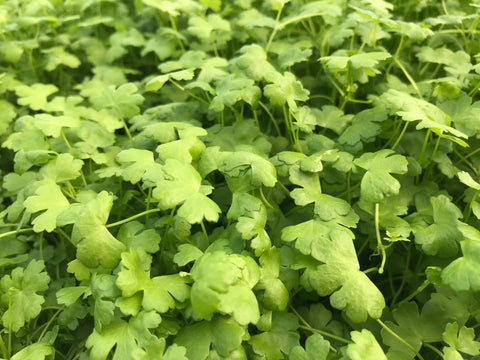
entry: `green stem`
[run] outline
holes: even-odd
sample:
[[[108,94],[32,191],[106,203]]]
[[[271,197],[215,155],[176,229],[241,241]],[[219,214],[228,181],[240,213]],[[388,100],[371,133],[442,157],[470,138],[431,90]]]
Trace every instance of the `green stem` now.
[[[133,138],[127,125],[127,124],[123,118],[121,118],[122,123],[128,138],[129,138],[130,141],[133,145]]]
[[[406,77],[412,85],[419,96],[420,98],[424,98],[423,97],[420,91],[416,82],[415,81],[408,72],[403,65],[398,59],[394,59],[395,62],[402,71]]]
[[[179,34],[178,30],[175,19],[174,19],[172,15],[169,14],[169,18],[171,26],[175,33]],[[179,36],[176,36],[178,43],[183,53],[184,51],[185,53],[185,48],[181,39]]]
[[[419,287],[408,296],[399,303],[402,303],[407,302],[414,298],[414,297],[420,293],[429,285],[430,285],[430,282],[427,278]]]
[[[200,97],[187,90],[182,86],[174,80],[170,78],[169,81],[180,90],[183,92],[184,92],[193,98],[199,101],[208,106],[210,105],[207,101]]]
[[[466,212],[464,216],[464,222],[468,222],[473,206],[474,202],[475,204],[476,199],[480,193],[480,190],[477,190],[473,196],[471,201],[470,202],[468,206],[468,210]]]
[[[404,126],[400,134],[397,138],[396,142],[392,145],[391,149],[394,150],[397,145],[398,145],[406,131],[408,127],[409,123],[410,122],[405,122]]]
[[[280,18],[283,10],[283,4],[282,4],[280,9],[278,10],[275,22],[275,26],[272,32],[265,48],[265,53],[268,53],[268,51],[275,36],[279,28],[280,28],[279,23]]]
[[[0,238],[6,237],[8,236],[17,234],[22,233],[33,231],[33,228],[27,228],[25,229],[15,230],[7,232],[0,234]]]
[[[4,359],[10,359],[10,354],[9,354],[6,346],[3,340],[3,335],[2,337],[0,333],[0,347],[2,351]]]
[[[106,225],[107,228],[118,226],[133,220],[148,214],[158,212],[162,210],[157,208],[156,209],[152,209],[144,211],[138,214],[132,216],[128,218],[112,223]]]
[[[274,208],[268,201],[264,195],[262,188],[262,184],[259,189],[260,195],[263,201],[266,205],[268,207],[272,209],[274,209]]]
[[[280,136],[281,134],[280,128],[279,127],[275,119],[269,110],[266,106],[267,105],[263,104],[260,100],[259,105],[262,107],[269,117],[275,128],[277,132],[277,135]]]
[[[439,350],[432,345],[428,343],[423,343],[423,347],[424,346],[430,349],[436,353],[442,358],[444,358],[444,354]]]
[[[424,360],[424,358],[420,355],[418,351],[417,351],[407,342],[401,337],[392,330],[385,324],[379,319],[376,319],[377,322],[389,333],[396,339],[404,345],[414,353],[419,359]]]
[[[419,158],[419,160],[418,160],[420,164],[422,163],[425,151],[427,146],[431,131],[429,128],[426,134]]]
[[[200,221],[200,226],[201,224],[202,231],[204,235],[207,247],[211,244],[210,243],[209,238],[203,221],[204,220]]]
[[[304,326],[300,325],[299,327],[314,333],[317,333],[330,338],[334,339],[343,343],[350,344],[351,342],[350,340],[343,338],[327,332],[312,327],[298,312],[291,304],[290,306],[289,306],[292,311],[304,325]]]
[[[58,315],[63,311],[63,307],[62,309],[58,309],[56,312],[49,320],[46,324],[44,328],[37,341],[37,342],[41,342],[42,339],[45,334],[50,326]]]
[[[60,129],[60,133],[63,140],[67,146],[70,152],[72,152],[72,148],[68,140],[67,139],[63,130],[63,129],[64,128]]]
[[[146,205],[146,211],[149,211],[150,209],[150,205],[152,189],[151,186],[148,190],[147,200]],[[149,218],[149,214],[151,213],[147,213],[146,215],[145,222],[145,227],[146,229],[148,228]]]
[[[384,272],[384,268],[386,260],[386,252],[381,238],[379,226],[379,213],[380,205],[379,203],[375,203],[375,226],[377,241],[377,245],[379,249],[381,252],[382,259],[380,269],[379,267],[378,273],[381,274]]]
[[[252,109],[253,115],[257,128],[260,129],[259,120],[258,121],[258,116],[255,109]]]

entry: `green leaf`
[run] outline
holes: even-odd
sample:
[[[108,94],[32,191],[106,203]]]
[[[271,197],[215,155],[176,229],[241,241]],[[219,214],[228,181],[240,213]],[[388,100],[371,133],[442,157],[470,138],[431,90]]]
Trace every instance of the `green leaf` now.
[[[353,343],[347,345],[347,353],[351,360],[375,359],[382,360],[387,360],[387,357],[380,346],[372,333],[366,329],[363,329],[361,332],[357,331],[352,331],[351,335]]]
[[[414,227],[415,242],[421,245],[422,249],[426,254],[447,257],[455,256],[459,249],[458,242],[464,239],[459,227],[463,224],[458,219],[462,217],[461,211],[444,195],[440,195],[435,197],[431,197],[430,201],[433,208],[433,223],[427,227],[416,229]]]
[[[150,352],[150,356],[159,356],[158,349],[162,354],[165,345],[163,341],[151,333],[149,329],[155,328],[161,323],[161,316],[152,310],[151,312],[140,312],[137,316],[133,317],[127,322],[121,320],[117,320],[105,327],[100,331],[94,330],[87,339],[86,346],[90,351],[90,359],[95,360],[106,360],[113,348],[115,348],[113,359],[118,360],[128,360],[133,358],[134,354],[143,354],[150,348],[158,351]]]
[[[130,297],[143,290],[142,306],[147,311],[155,310],[158,312],[163,313],[175,307],[175,298],[180,301],[186,300],[189,295],[189,288],[178,274],[161,276],[150,278],[150,263],[143,261],[136,250],[130,249],[131,251],[122,253],[122,263],[123,267],[117,277],[116,284],[121,291],[124,297]]]
[[[194,69],[188,69],[184,70],[181,70],[158,76],[148,81],[145,87],[145,91],[156,91],[160,89],[165,83],[171,79],[178,80],[178,81],[183,80],[192,80],[194,76]]]
[[[219,164],[219,170],[226,176],[227,180],[232,182],[233,191],[247,191],[258,188],[263,185],[268,187],[272,187],[277,183],[275,167],[269,161],[254,153],[243,151],[235,151],[225,156],[221,164]]]
[[[477,191],[480,190],[480,184],[472,178],[470,174],[468,172],[462,171],[457,174],[457,175],[460,181],[471,188],[477,190]]]
[[[186,326],[181,329],[175,339],[175,344],[179,344],[187,349],[187,356],[189,360],[204,360],[215,350],[222,358],[234,358],[236,351],[240,350],[240,354],[244,352],[241,346],[242,342],[248,335],[246,328],[240,325],[233,320],[228,318],[218,318],[210,322],[202,321],[195,324]],[[246,357],[239,357],[238,358],[243,359]]]
[[[354,160],[354,164],[366,170],[367,170],[361,181],[361,195],[364,200],[376,203],[381,201],[386,197],[398,194],[400,190],[400,183],[390,174],[404,174],[408,171],[407,167],[408,163],[406,159],[403,155],[391,155],[395,151],[388,149],[384,149],[373,153],[365,153],[359,158]]]
[[[191,299],[192,307],[195,312],[200,318],[211,319],[215,312],[219,312],[225,314],[231,314],[238,323],[244,325],[257,322],[259,318],[259,310],[257,300],[252,290],[260,278],[260,271],[255,261],[251,258],[236,254],[229,255],[222,251],[215,251],[206,253],[196,260],[194,265],[190,272],[194,281],[191,292]]]
[[[173,260],[177,265],[182,266],[183,266],[191,262],[196,260],[202,256],[203,252],[199,249],[193,245],[189,244],[182,244],[178,246],[178,250],[175,255]]]
[[[212,100],[209,107],[212,111],[219,112],[223,111],[225,107],[229,107],[235,105],[238,101],[243,101],[250,105],[254,109],[258,106],[258,102],[261,96],[261,91],[259,87],[255,85],[255,82],[251,79],[234,75],[228,75],[215,82],[215,89],[216,95]]]
[[[222,3],[222,0],[200,0],[201,3],[211,8],[213,11],[218,12],[220,11]]]
[[[275,68],[268,60],[264,48],[256,44],[250,44],[242,47],[239,51],[242,55],[233,60],[234,65],[243,71],[247,77],[259,82],[263,80],[272,81],[277,72]]]
[[[132,248],[138,250],[140,248],[149,253],[156,253],[159,249],[159,244],[161,239],[159,234],[153,229],[149,229],[145,230],[145,225],[137,221],[132,221],[122,225],[117,235],[118,240],[126,244],[128,248]]]
[[[58,91],[59,90],[56,86],[51,84],[46,84],[36,83],[30,86],[24,85],[16,86],[15,92],[18,97],[18,104],[28,106],[33,110],[45,110],[47,104],[47,100],[48,96]]]
[[[274,312],[273,314],[271,328],[267,331],[251,337],[250,342],[254,352],[258,355],[270,360],[279,360],[284,359],[287,354],[295,347],[299,345],[299,339],[300,337],[297,331],[298,327],[298,321],[295,315],[287,312]]]
[[[16,117],[16,113],[14,105],[7,101],[2,99],[1,101],[0,99],[0,135],[1,135],[5,134],[12,120]]]
[[[469,54],[461,50],[455,52],[445,47],[435,49],[427,46],[423,46],[417,54],[416,52],[416,57],[422,62],[427,62],[441,64],[445,64],[445,71],[455,76],[464,76],[470,72],[473,67],[471,63]]]
[[[56,228],[57,217],[63,212],[69,208],[70,204],[69,202],[63,194],[61,188],[53,182],[49,180],[43,180],[36,190],[34,195],[30,196],[24,201],[24,205],[28,212],[35,213],[43,210],[47,210],[36,217],[32,222],[34,231],[37,232],[45,231],[50,232]]]
[[[13,355],[10,359],[13,360],[26,360],[24,359],[33,360],[44,360],[47,356],[51,354],[53,350],[52,346],[47,343],[43,342],[41,343],[36,343],[29,345],[25,347],[21,350]]]
[[[302,284],[307,290],[316,290],[320,296],[331,295],[330,301],[333,307],[344,310],[351,320],[355,322],[364,322],[369,315],[373,318],[379,318],[385,305],[384,299],[381,293],[364,273],[360,271],[358,261],[352,241],[353,234],[333,221],[327,222],[316,220],[311,220],[294,226],[285,227],[282,231],[282,240],[289,242],[295,241],[295,247],[303,254],[310,255],[317,260],[308,265],[301,278]]]
[[[90,291],[88,286],[77,286],[75,287],[66,287],[61,289],[56,293],[56,297],[59,304],[63,304],[67,306],[69,306],[75,303],[78,299],[81,296]]]
[[[25,325],[25,323],[37,317],[41,311],[41,306],[45,301],[45,297],[36,293],[47,290],[50,279],[48,275],[44,270],[45,266],[43,261],[37,260],[31,260],[26,268],[18,267],[11,271],[10,275],[4,275],[0,281],[0,300],[6,310],[4,311],[1,319],[4,327],[12,331],[16,332]]]
[[[475,340],[476,336],[473,328],[468,328],[463,326],[459,329],[459,324],[455,322],[453,323],[448,323],[442,336],[444,341],[452,348],[466,354],[474,356],[480,354],[480,343]]]
[[[480,232],[472,227],[463,227],[459,229],[463,235],[460,244],[463,256],[458,258],[443,269],[441,276],[443,282],[457,291],[476,291],[480,290],[480,283],[479,279],[480,273],[479,269],[480,259]]]
[[[111,209],[113,205],[113,197],[108,195],[106,191],[102,191],[95,199],[88,202],[82,209],[77,220],[73,226],[72,235],[72,242],[77,248],[77,259],[87,266],[93,268],[101,265],[107,268],[114,268],[119,262],[121,252],[125,250],[125,245],[114,237],[105,226]]]
[[[297,112],[297,101],[308,101],[310,92],[304,88],[301,82],[290,72],[285,72],[283,75],[277,74],[272,81],[274,83],[264,86],[264,95],[268,98],[273,105],[278,105],[282,106],[287,104],[292,112]]]
[[[305,350],[300,346],[296,346],[292,348],[289,355],[289,359],[294,360],[326,360],[328,354],[330,350],[329,346],[330,346],[329,342],[323,338],[323,336],[319,334],[313,334],[308,337],[305,342]]]
[[[156,187],[153,191],[154,198],[158,199],[163,207],[168,208],[173,208],[181,204],[177,214],[191,223],[200,223],[204,218],[208,221],[216,222],[221,211],[217,204],[206,196],[211,192],[211,187],[206,185],[201,185],[201,177],[195,169],[190,164],[181,162],[174,159],[167,159],[165,164],[163,170],[166,175],[165,179],[156,182]]]
[[[47,71],[51,71],[55,70],[58,66],[63,65],[70,68],[77,68],[81,65],[81,61],[74,55],[65,51],[63,47],[58,46],[43,50],[42,49],[42,53],[46,54],[46,63],[45,68]]]
[[[255,288],[255,289],[264,290],[263,294],[260,298],[262,305],[274,311],[284,311],[289,302],[289,295],[288,291],[283,283],[279,278],[280,268],[280,255],[275,247],[271,247],[269,250],[264,252],[260,257],[260,266],[261,276],[259,281]]]
[[[134,83],[127,83],[116,88],[112,85],[107,87],[100,96],[92,100],[95,110],[108,109],[113,112],[113,114],[122,118],[130,118],[140,113],[140,109],[138,105],[142,104],[144,100],[143,96],[137,93],[138,88]]]

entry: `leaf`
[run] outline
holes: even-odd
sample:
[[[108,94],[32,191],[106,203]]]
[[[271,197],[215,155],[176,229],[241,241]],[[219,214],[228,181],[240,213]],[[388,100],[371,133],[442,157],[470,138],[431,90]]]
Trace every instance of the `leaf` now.
[[[114,268],[119,262],[121,252],[125,250],[125,245],[116,239],[108,230],[105,226],[111,209],[113,205],[113,197],[108,195],[106,191],[102,191],[95,199],[88,202],[82,209],[72,231],[72,242],[77,248],[77,259],[87,266],[93,268],[101,265],[107,268]]]
[[[61,289],[56,293],[56,297],[59,304],[63,304],[67,306],[69,306],[75,303],[78,299],[81,296],[90,291],[88,286],[76,286],[74,287],[66,287]]]
[[[137,352],[144,353],[148,348],[153,347],[157,349],[162,353],[165,345],[162,341],[150,332],[149,329],[155,328],[161,323],[161,316],[152,310],[151,312],[140,312],[137,316],[133,317],[127,322],[121,320],[117,320],[106,326],[101,331],[93,330],[86,342],[86,346],[90,351],[90,359],[95,360],[106,360],[110,352],[115,347],[114,354],[112,359],[119,360],[125,360],[132,359],[133,354]],[[153,356],[159,356],[158,352],[150,353]]]
[[[203,252],[199,249],[193,245],[189,244],[182,244],[178,246],[178,250],[175,255],[173,260],[177,265],[182,266],[183,266],[191,262],[196,260],[202,256]]]
[[[277,181],[275,168],[269,161],[254,153],[243,151],[236,151],[227,154],[219,166],[219,170],[227,177],[227,181],[232,181],[233,188],[232,190],[240,192],[258,188],[262,185],[269,187],[273,187]]]
[[[480,343],[475,340],[475,334],[474,329],[463,326],[459,329],[459,325],[455,322],[456,323],[448,323],[442,336],[444,341],[452,348],[454,349],[473,356],[480,354]]]
[[[299,345],[299,339],[300,337],[297,331],[298,325],[298,320],[294,314],[286,312],[274,312],[273,314],[271,328],[267,331],[261,333],[257,335],[252,336],[250,340],[253,350],[256,354],[270,360],[279,360],[284,359],[286,355],[290,353],[291,349]]]
[[[282,232],[282,241],[295,241],[295,246],[303,255],[310,255],[315,259],[307,265],[299,264],[299,267],[307,267],[301,278],[302,285],[309,291],[314,290],[321,296],[331,295],[330,300],[332,306],[346,311],[347,316],[354,322],[364,322],[369,315],[373,318],[379,318],[385,305],[384,297],[381,293],[364,273],[360,271],[358,261],[352,241],[353,234],[345,228],[334,225],[334,221],[324,222],[317,220],[312,220],[284,228]]]
[[[480,190],[480,184],[472,178],[470,174],[468,172],[462,171],[457,174],[457,175],[460,181],[471,188],[477,190],[477,191]]]
[[[238,101],[243,101],[249,104],[254,109],[258,106],[258,102],[261,96],[261,91],[259,87],[255,85],[255,82],[251,79],[244,77],[240,77],[232,74],[222,78],[215,83],[215,89],[216,95],[212,100],[209,107],[212,111],[219,112],[223,111],[225,107],[229,107],[235,105]]]
[[[117,88],[113,85],[108,86],[102,93],[101,95],[93,99],[93,105],[96,110],[107,109],[113,112],[113,114],[122,118],[130,118],[140,113],[139,105],[143,103],[144,99],[140,94],[136,93],[138,89],[136,85],[132,83],[126,83]]]
[[[33,360],[44,360],[46,356],[50,355],[52,353],[53,349],[51,345],[47,343],[43,342],[44,343],[35,343],[28,345],[18,352],[13,355],[10,359],[13,360],[26,360],[24,359]]]
[[[300,346],[296,346],[292,348],[289,355],[289,359],[294,360],[326,360],[328,354],[330,350],[329,346],[330,346],[329,342],[323,338],[323,336],[319,334],[313,334],[308,337],[305,342],[305,350]]]
[[[2,99],[1,101],[0,99],[0,135],[1,135],[5,134],[12,120],[16,117],[16,113],[14,105],[7,101]]]
[[[444,283],[448,285],[453,289],[457,291],[476,291],[480,290],[480,283],[479,279],[480,273],[479,269],[480,259],[480,232],[472,227],[463,227],[459,229],[463,235],[460,244],[463,256],[456,259],[443,269],[441,276]]]
[[[45,69],[48,71],[54,71],[58,66],[63,65],[70,68],[78,68],[81,63],[79,59],[74,55],[65,51],[63,47],[58,46],[43,50],[42,49],[42,53],[46,54],[46,59],[47,57]]]
[[[28,212],[33,214],[42,210],[47,210],[36,217],[32,222],[34,231],[37,232],[45,231],[50,232],[55,229],[58,216],[63,212],[69,208],[70,204],[69,202],[63,194],[60,187],[52,181],[44,180],[40,184],[36,190],[34,195],[30,196],[24,201],[24,205]]]
[[[287,104],[292,112],[297,112],[297,101],[308,101],[310,92],[304,88],[301,82],[290,72],[286,72],[282,75],[276,75],[271,84],[266,85],[264,88],[264,95],[268,98],[273,105],[282,105]]]
[[[229,255],[222,251],[215,251],[206,253],[196,260],[194,265],[190,272],[194,281],[191,291],[191,298],[192,308],[199,317],[205,319],[211,319],[215,312],[219,312],[225,314],[231,314],[239,324],[244,325],[257,322],[259,318],[259,310],[256,297],[251,289],[255,286],[260,277],[260,271],[255,261],[251,258],[236,254]]]
[[[162,75],[157,76],[149,81],[147,83],[145,87],[145,91],[156,91],[160,89],[165,83],[171,79],[178,80],[192,80],[194,76],[194,69],[188,69],[184,70],[181,70]]]
[[[361,330],[363,331],[352,331],[351,336],[354,343],[347,345],[347,353],[351,360],[375,359],[382,360],[387,360],[387,357],[380,346],[372,333],[366,329]]]
[[[18,97],[17,103],[21,105],[28,106],[33,110],[45,110],[47,103],[47,97],[52,94],[60,90],[56,86],[51,84],[46,84],[36,83],[30,86],[23,85],[16,87],[15,92]]]
[[[470,61],[470,56],[465,52],[460,50],[455,52],[449,49],[444,47],[435,49],[424,45],[416,55],[418,59],[422,62],[428,62],[440,64],[445,64],[445,71],[453,75],[458,76],[464,76],[470,72],[473,67]]]
[[[421,245],[422,249],[426,254],[447,257],[451,257],[458,253],[458,245],[459,241],[463,240],[463,236],[460,230],[461,223],[458,219],[462,217],[461,211],[444,195],[429,198],[433,208],[433,223],[426,227],[414,230],[415,242]]]
[[[354,160],[354,164],[366,170],[367,170],[361,181],[361,195],[364,200],[376,203],[381,201],[386,197],[398,194],[400,190],[400,183],[390,173],[401,174],[406,174],[408,162],[405,157],[401,155],[390,155],[395,152],[387,148],[373,153],[364,153],[361,157]]]
[[[142,305],[145,311],[155,310],[161,314],[175,307],[175,298],[180,301],[186,300],[189,295],[189,288],[178,274],[159,276],[150,279],[150,262],[147,263],[141,259],[138,252],[132,248],[131,251],[122,253],[122,263],[123,267],[117,277],[116,284],[121,291],[124,297],[130,297],[143,290]]]
[[[132,248],[137,250],[142,249],[149,253],[156,253],[159,249],[159,244],[161,239],[159,234],[153,229],[149,229],[145,230],[145,225],[137,221],[132,221],[122,225],[117,235],[118,240],[126,244],[128,248]]]
[[[283,283],[279,278],[280,270],[280,255],[275,247],[271,247],[269,250],[264,252],[260,257],[260,265],[261,277],[255,288],[256,289],[264,290],[264,294],[260,298],[262,305],[274,311],[283,311],[287,307],[289,299],[289,295],[288,291]]]
[[[221,211],[217,204],[206,196],[211,192],[211,187],[205,185],[201,185],[201,178],[197,171],[190,164],[181,162],[174,159],[167,159],[163,170],[166,175],[165,179],[157,181],[156,186],[152,193],[155,198],[159,200],[163,207],[169,208],[173,208],[181,204],[178,210],[178,215],[184,218],[190,223],[200,223],[204,218],[208,221],[216,222]]]
[[[239,51],[242,55],[233,60],[233,64],[243,71],[247,77],[257,81],[263,81],[261,80],[271,81],[277,72],[275,68],[268,60],[267,55],[263,47],[262,47],[257,44],[251,44],[249,45],[244,45]]]
[[[37,260],[31,260],[26,268],[18,267],[11,271],[10,275],[4,275],[0,281],[0,300],[6,310],[4,311],[1,319],[3,326],[11,331],[17,332],[29,321],[37,317],[41,311],[41,306],[45,301],[45,297],[36,293],[47,290],[50,279],[48,275],[44,270],[45,266],[43,261]]]

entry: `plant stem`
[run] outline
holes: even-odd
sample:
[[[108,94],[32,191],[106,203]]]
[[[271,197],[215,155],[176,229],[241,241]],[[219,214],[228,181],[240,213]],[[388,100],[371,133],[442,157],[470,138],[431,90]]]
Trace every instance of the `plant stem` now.
[[[384,272],[384,268],[386,260],[386,252],[381,238],[379,226],[379,214],[380,204],[376,202],[375,207],[375,226],[377,241],[377,245],[378,247],[381,252],[382,259],[380,268],[378,269],[378,273],[381,274]]]
[[[128,218],[112,223],[106,225],[107,228],[118,226],[133,220],[148,214],[161,211],[161,209],[155,208],[157,209],[152,209],[144,211],[138,214],[132,216]]]
[[[272,32],[265,48],[265,53],[268,53],[268,51],[275,36],[279,28],[280,28],[279,23],[280,18],[283,10],[283,3],[278,11],[275,22],[275,26]]]
[[[424,360],[424,358],[420,355],[418,351],[417,351],[407,342],[401,337],[392,330],[385,324],[379,319],[376,319],[377,322],[389,333],[396,339],[404,345],[416,355],[420,360]]]
[[[8,236],[17,234],[22,233],[33,231],[33,228],[27,228],[25,229],[15,230],[7,232],[0,234],[0,238],[6,237]]]

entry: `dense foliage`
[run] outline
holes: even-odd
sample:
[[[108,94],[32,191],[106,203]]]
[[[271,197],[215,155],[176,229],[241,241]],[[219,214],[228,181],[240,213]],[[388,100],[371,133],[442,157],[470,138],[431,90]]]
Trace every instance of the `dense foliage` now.
[[[480,230],[480,103],[477,98],[480,85],[480,0],[266,0],[4,0],[0,2],[0,324],[0,357],[15,360],[131,359],[200,360],[209,359],[374,360],[442,359],[480,359]]]

